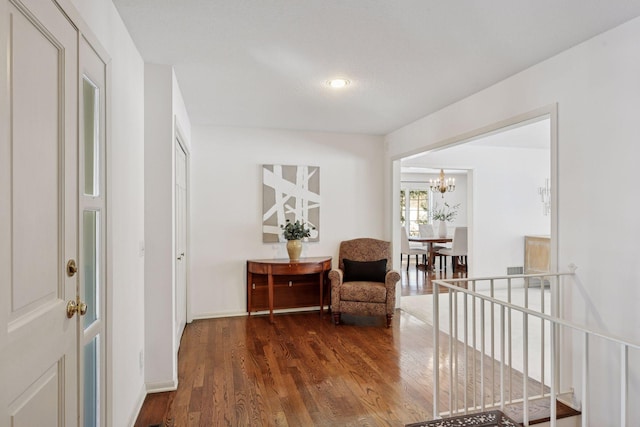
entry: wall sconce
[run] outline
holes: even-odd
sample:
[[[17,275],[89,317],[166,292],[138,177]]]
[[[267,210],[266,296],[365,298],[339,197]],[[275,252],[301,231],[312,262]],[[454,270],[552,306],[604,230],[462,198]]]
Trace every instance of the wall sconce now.
[[[545,187],[538,187],[538,193],[540,197],[543,204],[543,215],[547,216],[550,214],[551,208],[550,200],[551,192],[550,185],[548,177],[545,181]]]

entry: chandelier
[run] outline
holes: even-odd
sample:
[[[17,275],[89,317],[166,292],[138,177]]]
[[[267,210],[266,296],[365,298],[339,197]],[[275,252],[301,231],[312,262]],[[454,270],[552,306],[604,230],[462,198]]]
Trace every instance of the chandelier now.
[[[445,178],[445,174],[442,168],[438,179],[430,179],[429,184],[431,191],[441,193],[443,199],[444,197],[444,193],[448,191],[449,192],[453,192],[455,189],[455,178]]]

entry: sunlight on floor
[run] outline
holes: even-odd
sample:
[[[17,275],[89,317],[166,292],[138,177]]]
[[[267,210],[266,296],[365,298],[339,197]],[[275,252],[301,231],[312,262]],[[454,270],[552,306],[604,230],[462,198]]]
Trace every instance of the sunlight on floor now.
[[[541,349],[543,341],[545,349],[549,349],[549,328],[548,321],[542,329],[541,321],[537,319],[528,319],[528,373],[530,377],[540,381],[543,368],[545,383],[550,379],[550,363],[549,354],[545,354],[544,361],[544,368],[541,356]],[[522,372],[524,367],[523,348],[524,344],[523,323],[523,314],[514,311],[509,317],[509,309],[505,315],[505,321],[507,325],[506,334],[511,336],[511,359],[513,368]],[[464,341],[464,299],[462,294],[457,297],[457,309],[454,302],[450,304],[448,294],[439,294],[439,330],[449,333],[450,309],[457,313],[457,340]],[[433,295],[418,295],[401,298],[401,310],[430,325],[433,325]],[[498,306],[494,307],[493,314],[489,303],[485,303],[485,326],[490,332],[492,323],[495,335],[494,344],[494,358],[500,361],[500,311]],[[539,312],[544,303],[544,313],[550,313],[550,291],[546,287],[543,291],[539,288],[529,288],[527,299],[528,308]],[[480,301],[476,301],[475,317],[476,321],[476,349],[481,350],[481,335],[480,331],[481,319]],[[524,306],[526,292],[523,286],[512,290],[511,300],[514,305]],[[473,305],[470,298],[467,302],[469,313],[466,318],[468,329],[467,337],[469,345],[473,346],[472,309]],[[494,293],[496,300],[507,301],[507,289],[498,289]],[[491,334],[485,333],[485,353],[491,356]],[[508,344],[506,345],[507,361],[509,358]],[[489,291],[481,291],[485,295],[489,295]]]

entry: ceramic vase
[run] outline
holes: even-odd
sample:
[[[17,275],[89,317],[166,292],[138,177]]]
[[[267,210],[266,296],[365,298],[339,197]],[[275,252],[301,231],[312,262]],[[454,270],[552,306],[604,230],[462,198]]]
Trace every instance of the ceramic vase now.
[[[439,224],[438,233],[438,237],[447,237],[447,226],[445,221],[440,221]]]
[[[302,249],[302,241],[300,240],[288,240],[287,243],[287,250],[289,257],[291,261],[299,261]]]

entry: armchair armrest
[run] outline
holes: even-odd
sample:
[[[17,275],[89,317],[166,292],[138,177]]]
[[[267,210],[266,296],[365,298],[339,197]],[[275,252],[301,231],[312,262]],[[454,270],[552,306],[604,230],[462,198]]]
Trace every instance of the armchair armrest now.
[[[385,285],[387,293],[386,295],[387,299],[387,314],[393,314],[395,309],[396,295],[396,287],[397,283],[401,278],[400,273],[394,270],[388,270],[385,276]]]
[[[339,269],[332,269],[329,273],[329,277],[331,284],[331,309],[334,311],[339,310],[340,300],[340,293],[339,289],[343,282],[343,271]]]
[[[334,280],[335,281],[337,281],[339,285],[340,284],[342,283],[343,279],[343,271],[339,269],[333,269],[329,271],[329,276],[328,276],[331,281],[333,287]]]

